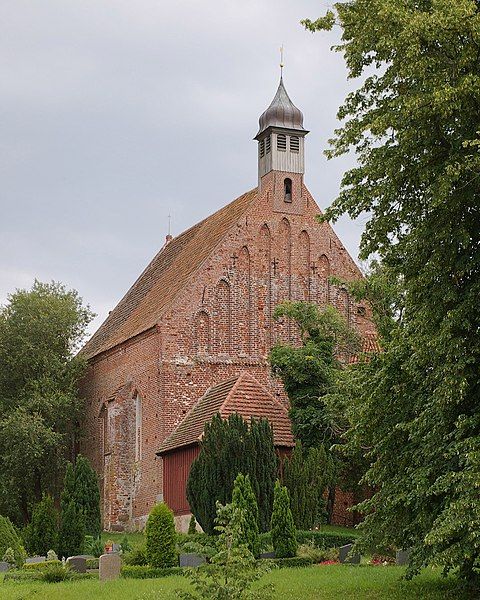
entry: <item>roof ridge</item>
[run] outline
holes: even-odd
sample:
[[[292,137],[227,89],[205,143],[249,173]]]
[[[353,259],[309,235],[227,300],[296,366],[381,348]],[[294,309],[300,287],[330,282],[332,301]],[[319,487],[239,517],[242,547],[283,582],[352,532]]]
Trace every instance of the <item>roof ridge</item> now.
[[[273,395],[253,374],[247,371],[243,372],[250,377],[250,379],[254,381],[259,387],[263,389],[266,393],[275,403],[279,405],[284,412],[288,415],[288,411],[284,404]]]

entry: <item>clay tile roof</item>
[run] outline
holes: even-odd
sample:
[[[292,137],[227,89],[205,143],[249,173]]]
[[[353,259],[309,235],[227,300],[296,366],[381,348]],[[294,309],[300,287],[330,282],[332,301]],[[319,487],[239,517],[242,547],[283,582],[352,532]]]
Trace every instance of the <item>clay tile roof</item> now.
[[[84,356],[90,358],[123,342],[155,326],[159,318],[167,309],[177,294],[183,289],[194,272],[198,269],[224,237],[230,228],[234,226],[256,197],[257,188],[241,196],[226,206],[184,232],[164,246],[147,267],[93,336],[85,345],[81,351]]]
[[[276,446],[293,447],[295,444],[291,430],[291,425],[286,408],[271,394],[248,372],[244,372],[239,377],[225,381],[209,389],[202,398],[198,401],[173,432],[165,439],[157,454],[162,454],[178,448],[199,442],[202,437],[205,423],[210,421],[213,416],[218,413],[224,418],[236,412],[246,419],[263,417],[268,419],[272,425],[274,434],[274,441]]]
[[[363,335],[362,344],[361,354],[369,354],[381,352],[381,348],[379,344],[377,334],[374,332],[370,332]],[[359,356],[354,356],[350,358],[350,363],[357,363],[359,360]]]

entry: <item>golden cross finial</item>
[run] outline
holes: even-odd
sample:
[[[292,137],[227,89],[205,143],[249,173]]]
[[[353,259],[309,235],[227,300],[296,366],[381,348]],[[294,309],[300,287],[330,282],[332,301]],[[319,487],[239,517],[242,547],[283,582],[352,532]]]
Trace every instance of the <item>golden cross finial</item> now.
[[[280,48],[280,62],[281,74],[283,74],[284,60],[284,48],[283,43],[282,46]]]

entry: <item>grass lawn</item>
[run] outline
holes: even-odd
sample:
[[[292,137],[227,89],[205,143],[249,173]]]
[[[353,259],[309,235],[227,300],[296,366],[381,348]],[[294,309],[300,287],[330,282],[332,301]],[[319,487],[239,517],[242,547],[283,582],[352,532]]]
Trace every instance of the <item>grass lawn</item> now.
[[[124,537],[126,536],[132,546],[141,545],[145,540],[143,532],[126,533],[112,532],[102,532],[101,537],[102,542],[104,543],[109,540],[119,544]]]
[[[405,570],[399,567],[347,566],[320,566],[298,569],[285,569],[273,571],[262,579],[261,583],[274,583],[275,589],[272,598],[290,600],[447,600],[466,600],[472,596],[462,595],[456,587],[455,580],[451,578],[443,579],[437,571],[427,570],[420,576],[410,582],[400,579]],[[167,577],[162,579],[146,580],[122,579],[113,582],[83,581],[72,583],[49,584],[43,583],[0,583],[0,599],[5,600],[83,600],[87,598],[98,600],[172,600],[176,599],[175,590],[180,588],[188,589],[188,582],[181,577]]]

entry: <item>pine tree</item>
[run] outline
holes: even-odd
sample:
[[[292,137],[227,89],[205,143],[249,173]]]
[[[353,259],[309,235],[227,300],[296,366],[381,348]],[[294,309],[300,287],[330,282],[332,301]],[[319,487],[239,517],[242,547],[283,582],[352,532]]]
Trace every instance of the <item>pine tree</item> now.
[[[41,501],[35,505],[32,514],[29,530],[28,548],[31,553],[46,556],[48,551],[56,548],[58,540],[59,519],[58,512],[55,507],[52,497],[45,494]]]
[[[147,520],[145,531],[146,539],[146,552],[148,561],[151,566],[159,568],[177,566],[176,536],[173,513],[165,503],[161,503],[154,506],[151,511]]]
[[[76,555],[82,552],[85,536],[84,516],[81,510],[79,510],[74,500],[70,499],[68,502],[64,498],[61,514],[61,523],[59,537],[59,555],[66,558],[70,556]]]
[[[100,535],[101,531],[100,500],[100,495],[97,476],[94,470],[87,459],[83,455],[78,455],[75,466],[74,475],[74,499],[78,509],[82,510],[84,517],[86,534],[90,535],[96,538]]]
[[[240,473],[235,480],[232,495],[232,504],[237,508],[241,509],[242,513],[242,533],[241,540],[255,557],[258,557],[260,550],[258,521],[259,517],[258,507],[255,495],[252,488],[249,475],[244,475]]]
[[[10,548],[13,550],[15,559],[17,566],[21,566],[25,552],[22,545],[21,540],[15,528],[9,519],[0,515],[0,556],[3,556],[7,549]]]
[[[238,414],[232,414],[225,421],[217,414],[206,424],[200,454],[192,464],[187,485],[187,498],[193,513],[205,532],[209,534],[215,533],[216,501],[224,505],[230,502],[235,479],[239,473],[248,474],[257,500],[259,515],[259,526],[262,531],[267,530],[271,514],[274,482],[278,473],[278,463],[273,442],[273,435],[271,427],[267,420],[253,421],[249,430],[247,422]]]
[[[282,486],[278,480],[275,485],[273,509],[271,523],[271,534],[274,550],[277,558],[284,558],[295,557],[297,550],[296,531],[290,506],[290,500],[287,488]]]
[[[192,514],[189,522],[188,533],[188,535],[193,535],[197,533],[196,526],[196,520],[194,515]]]

